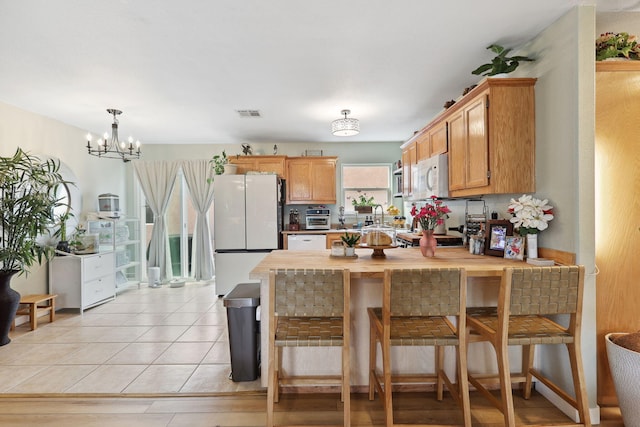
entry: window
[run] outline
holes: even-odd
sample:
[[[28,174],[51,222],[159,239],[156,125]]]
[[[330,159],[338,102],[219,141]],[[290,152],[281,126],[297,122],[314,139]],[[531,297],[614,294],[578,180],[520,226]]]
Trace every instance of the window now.
[[[342,164],[342,203],[346,212],[354,212],[353,200],[358,199],[361,195],[367,198],[373,197],[374,203],[382,205],[384,211],[389,206],[391,195],[391,164]]]

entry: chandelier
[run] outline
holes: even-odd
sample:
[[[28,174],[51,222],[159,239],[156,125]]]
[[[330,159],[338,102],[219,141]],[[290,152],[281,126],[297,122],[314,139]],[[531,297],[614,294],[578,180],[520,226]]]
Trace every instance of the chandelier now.
[[[332,134],[336,136],[351,136],[359,134],[359,120],[354,118],[349,118],[346,116],[352,112],[347,109],[340,111],[345,117],[332,121]]]
[[[113,115],[112,132],[110,140],[107,133],[104,134],[104,139],[98,139],[96,148],[91,146],[92,135],[87,133],[87,148],[90,155],[106,158],[122,159],[125,162],[135,159],[139,159],[141,154],[139,141],[134,142],[133,138],[130,136],[126,142],[118,140],[118,123],[117,116],[123,112],[116,109],[106,109],[109,114]]]

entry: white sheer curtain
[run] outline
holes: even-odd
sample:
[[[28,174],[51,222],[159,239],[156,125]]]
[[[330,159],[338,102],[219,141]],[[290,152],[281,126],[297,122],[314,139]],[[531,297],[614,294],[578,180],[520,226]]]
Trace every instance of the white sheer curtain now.
[[[193,235],[192,250],[192,272],[196,280],[208,280],[212,278],[214,274],[213,253],[212,248],[209,218],[207,213],[213,201],[213,183],[214,173],[211,167],[209,160],[185,160],[182,164],[183,173],[190,193],[192,202],[196,212],[196,222]]]
[[[166,213],[172,191],[180,165],[180,161],[133,161],[133,166],[140,183],[147,202],[154,215],[154,222],[150,244],[148,267],[160,267],[160,275],[162,281],[172,277],[170,250],[166,221]]]

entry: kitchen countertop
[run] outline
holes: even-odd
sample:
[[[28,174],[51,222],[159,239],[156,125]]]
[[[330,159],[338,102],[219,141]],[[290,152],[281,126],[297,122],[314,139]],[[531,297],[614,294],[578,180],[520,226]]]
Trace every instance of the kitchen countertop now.
[[[336,257],[330,258],[330,250],[314,251],[300,251],[293,254],[289,251],[283,250],[274,250],[257,265],[250,273],[249,278],[254,279],[268,280],[269,269],[286,268],[291,268],[291,257],[295,257],[295,268],[347,268],[356,277],[374,277],[381,278],[385,268],[413,268],[417,266],[450,267],[464,267],[467,271],[468,275],[474,277],[500,277],[505,266],[528,266],[524,261],[514,260],[509,260],[499,257],[470,254],[468,250],[461,248],[437,248],[435,257],[430,258],[422,256],[418,248],[397,248],[385,250],[386,258],[371,258],[371,249],[357,247],[356,254],[360,256],[356,259]]]
[[[324,234],[336,232],[340,231],[344,231],[342,230],[335,229],[325,230],[309,230],[301,229],[299,230],[283,230],[282,233],[283,235],[294,234]]]
[[[347,229],[341,229],[334,228],[327,230],[309,230],[303,229],[294,231],[292,230],[282,230],[282,234],[286,235],[291,234],[326,234],[333,233],[356,232],[360,232],[362,229],[355,229],[351,228]],[[403,231],[409,231],[405,230],[401,229]]]

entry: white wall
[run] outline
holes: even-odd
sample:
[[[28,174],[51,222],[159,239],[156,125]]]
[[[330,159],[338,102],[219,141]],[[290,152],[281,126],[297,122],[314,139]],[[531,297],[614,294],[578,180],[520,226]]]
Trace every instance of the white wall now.
[[[87,154],[85,137],[86,131],[0,102],[0,156],[4,157],[13,155],[18,147],[35,155],[55,157],[65,164],[75,174],[82,197],[82,212],[74,212],[83,220],[83,213],[96,210],[98,194],[109,192],[125,196],[125,168],[132,167],[114,159],[99,159]],[[33,266],[28,276],[14,277],[11,284],[14,289],[23,294],[36,293],[44,293],[48,291],[46,265]],[[105,122],[105,127],[111,126],[109,122]]]

